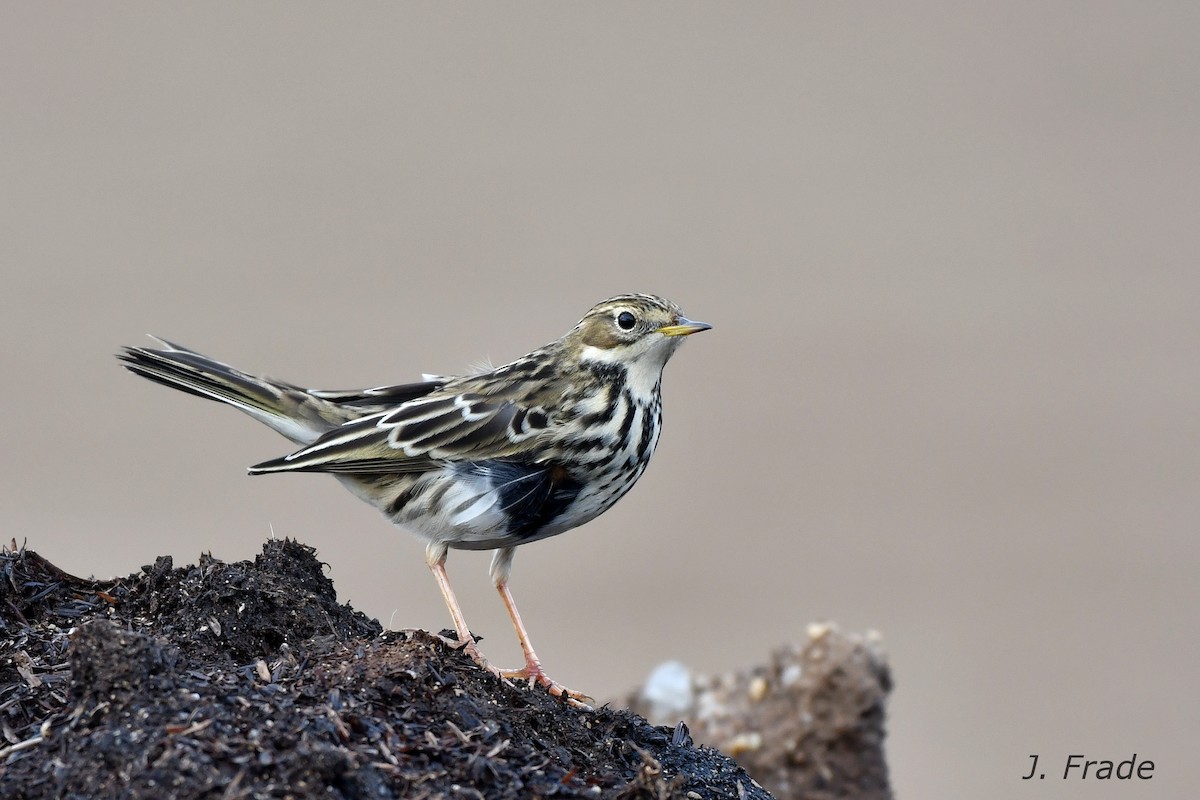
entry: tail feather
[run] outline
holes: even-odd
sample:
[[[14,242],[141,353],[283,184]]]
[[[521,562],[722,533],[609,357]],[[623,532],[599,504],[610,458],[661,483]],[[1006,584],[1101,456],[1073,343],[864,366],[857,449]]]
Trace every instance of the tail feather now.
[[[125,368],[140,376],[183,392],[229,404],[266,424],[296,443],[309,444],[325,432],[345,421],[347,415],[339,413],[335,404],[315,397],[299,387],[250,375],[228,365],[153,336],[165,349],[126,347],[116,356]]]

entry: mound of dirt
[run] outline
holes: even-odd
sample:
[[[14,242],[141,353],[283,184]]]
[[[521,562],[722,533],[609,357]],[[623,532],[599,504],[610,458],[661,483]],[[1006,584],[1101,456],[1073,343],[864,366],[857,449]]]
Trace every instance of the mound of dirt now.
[[[195,565],[175,569],[167,557],[123,579],[92,581],[66,574],[33,552],[13,547],[0,554],[0,689],[0,797],[31,798],[395,798],[454,797],[479,798],[769,798],[736,763],[713,749],[695,746],[685,725],[655,727],[631,712],[601,708],[593,712],[572,708],[539,690],[516,687],[495,679],[437,638],[423,632],[383,632],[377,622],[339,603],[312,549],[291,541],[270,541],[253,562],[225,563],[207,556]]]

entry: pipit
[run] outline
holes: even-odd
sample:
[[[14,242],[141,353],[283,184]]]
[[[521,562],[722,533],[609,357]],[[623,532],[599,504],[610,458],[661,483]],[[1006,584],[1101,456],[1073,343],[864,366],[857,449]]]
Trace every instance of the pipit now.
[[[684,337],[712,326],[686,319],[676,305],[658,296],[628,293],[597,304],[565,336],[506,365],[462,377],[426,376],[422,382],[353,391],[315,390],[248,374],[162,339],[162,349],[127,347],[117,357],[134,373],[176,389],[233,405],[302,447],[291,454],[250,467],[249,473],[324,472],[333,474],[353,492],[426,542],[426,558],[452,617],[458,643],[476,662],[501,678],[536,682],[579,706],[586,697],[548,678],[531,644],[507,583],[516,547],[575,528],[597,517],[625,495],[647,467],[661,430],[661,377],[665,365]],[[478,650],[444,570],[450,549],[495,549],[489,572],[511,619],[526,661],[522,669],[504,671],[491,666]]]

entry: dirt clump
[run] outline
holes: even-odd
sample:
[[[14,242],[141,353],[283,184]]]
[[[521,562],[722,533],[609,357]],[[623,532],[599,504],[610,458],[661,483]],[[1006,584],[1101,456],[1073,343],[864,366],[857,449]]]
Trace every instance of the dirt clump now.
[[[655,727],[631,712],[602,708],[592,712],[569,707],[544,691],[501,683],[437,637],[423,632],[384,632],[378,623],[340,603],[313,550],[294,541],[269,541],[254,561],[225,563],[206,555],[196,564],[176,569],[167,557],[126,578],[98,581],[70,576],[31,551],[11,546],[0,558],[0,798],[27,798],[540,798],[769,798],[736,763],[714,750],[694,745],[685,725]]]

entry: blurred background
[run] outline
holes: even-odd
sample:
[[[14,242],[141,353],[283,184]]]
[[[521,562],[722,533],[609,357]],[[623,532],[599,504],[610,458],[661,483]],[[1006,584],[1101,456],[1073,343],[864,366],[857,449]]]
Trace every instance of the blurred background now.
[[[125,575],[165,553],[186,564],[206,550],[227,561],[253,557],[272,533],[315,545],[343,598],[394,628],[450,625],[418,543],[324,475],[246,477],[245,466],[289,451],[289,443],[233,410],[154,386],[117,368],[114,351],[153,332],[249,370],[327,389],[372,386],[510,360],[562,334],[596,301],[627,290],[663,293],[715,330],[688,341],[666,370],[664,435],[653,464],[630,496],[593,524],[519,551],[512,586],[540,654],[556,679],[601,698],[625,693],[665,658],[711,673],[753,664],[816,619],[882,632],[896,676],[886,747],[898,796],[1011,798],[1036,752],[1052,774],[1032,790],[1041,798],[1182,796],[1200,780],[1196,675],[1200,597],[1200,370],[1200,12],[1194,3],[738,4],[15,4],[0,10],[0,353],[5,387],[0,530],[77,574]],[[488,554],[454,553],[448,565],[471,624],[496,662],[520,663],[514,636],[487,577]],[[1155,778],[1136,785],[1058,780],[1067,754],[1121,760],[1133,754],[1156,761]]]

